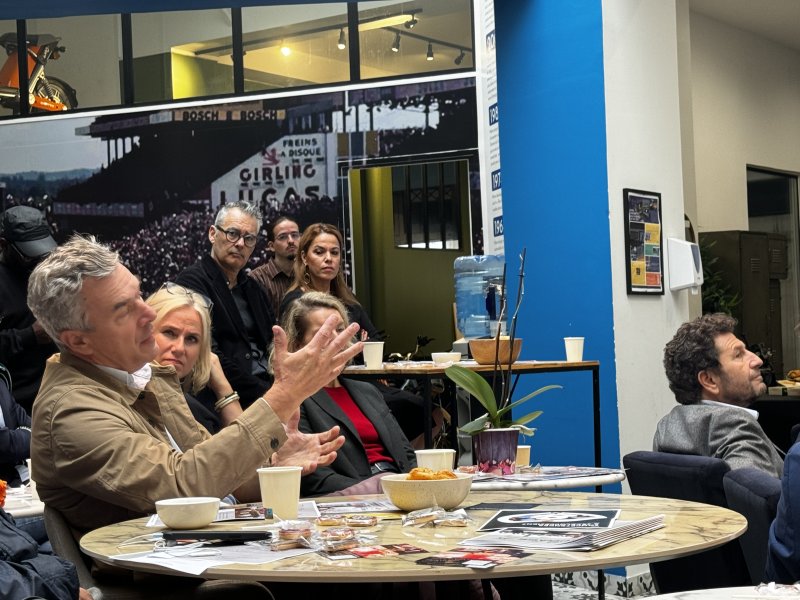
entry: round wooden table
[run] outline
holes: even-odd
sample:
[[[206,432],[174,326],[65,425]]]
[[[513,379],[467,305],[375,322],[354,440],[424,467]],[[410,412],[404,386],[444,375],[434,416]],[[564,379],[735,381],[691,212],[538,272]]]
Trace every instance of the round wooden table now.
[[[678,557],[716,547],[741,535],[746,530],[746,519],[739,514],[719,507],[677,500],[627,495],[571,492],[548,492],[495,491],[491,492],[472,492],[461,506],[466,508],[479,503],[534,503],[537,509],[567,509],[576,510],[621,509],[619,520],[629,521],[659,514],[664,514],[665,528],[599,550],[588,552],[534,550],[529,556],[486,570],[477,571],[468,568],[420,565],[415,562],[425,555],[413,554],[375,558],[332,560],[315,553],[258,565],[230,564],[207,569],[200,576],[207,579],[228,578],[243,580],[294,582],[376,582],[437,581],[532,576],[560,572],[599,569]],[[400,520],[383,520],[371,531],[377,537],[368,544],[412,544],[432,553],[444,552],[458,546],[462,540],[476,536],[475,530],[496,511],[492,510],[467,510],[475,522],[464,528],[448,527],[430,528],[402,527]],[[118,548],[119,544],[136,536],[158,530],[145,527],[146,519],[138,519],[100,528],[84,536],[79,544],[85,553],[101,562],[141,571],[177,575],[181,573],[156,565],[146,565],[112,557],[123,553],[142,552],[152,548],[152,543]],[[240,529],[242,522],[210,525],[222,530]],[[343,501],[341,496],[330,501]]]

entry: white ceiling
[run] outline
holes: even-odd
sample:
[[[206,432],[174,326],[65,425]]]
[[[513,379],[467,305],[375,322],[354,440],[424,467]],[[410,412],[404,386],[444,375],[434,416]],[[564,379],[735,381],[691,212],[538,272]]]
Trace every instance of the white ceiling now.
[[[800,0],[690,0],[691,10],[740,29],[749,31],[800,52]]]

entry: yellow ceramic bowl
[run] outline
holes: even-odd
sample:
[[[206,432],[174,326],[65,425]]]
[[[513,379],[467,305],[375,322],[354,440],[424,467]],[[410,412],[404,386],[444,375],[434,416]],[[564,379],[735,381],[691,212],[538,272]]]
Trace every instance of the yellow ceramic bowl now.
[[[495,362],[495,354],[497,341],[493,338],[489,339],[475,339],[469,340],[469,344],[470,352],[477,363],[483,365],[493,365]],[[506,337],[501,337],[499,341],[499,348],[497,353],[500,364],[508,364],[510,354],[512,363],[518,359],[521,349],[522,343],[522,338],[515,338],[514,343],[513,356],[510,352],[510,339]]]
[[[383,491],[393,504],[402,510],[409,511],[438,506],[447,510],[453,509],[462,503],[469,493],[471,487],[473,475],[466,473],[456,473],[456,479],[431,480],[408,480],[408,474],[395,474],[384,476],[381,480]]]
[[[209,525],[217,516],[220,500],[212,497],[187,497],[160,500],[156,502],[156,510],[158,515],[167,527],[174,529],[197,529]]]

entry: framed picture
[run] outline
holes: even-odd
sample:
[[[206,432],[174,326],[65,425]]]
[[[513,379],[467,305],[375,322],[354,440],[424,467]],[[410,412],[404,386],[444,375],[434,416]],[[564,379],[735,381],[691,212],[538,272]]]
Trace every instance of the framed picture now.
[[[625,223],[626,268],[627,294],[664,294],[661,207],[661,193],[651,192],[627,188],[623,190]]]

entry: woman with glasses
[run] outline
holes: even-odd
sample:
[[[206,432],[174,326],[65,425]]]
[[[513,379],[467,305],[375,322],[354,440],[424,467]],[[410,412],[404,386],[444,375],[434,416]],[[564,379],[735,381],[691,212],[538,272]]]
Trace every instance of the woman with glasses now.
[[[210,338],[211,322],[210,311],[213,305],[207,297],[174,283],[167,283],[145,301],[157,312],[154,324],[154,335],[159,351],[156,362],[163,365],[172,365],[182,383],[186,399],[195,419],[213,434],[229,424],[243,412],[238,397],[223,372],[218,358],[211,350]],[[202,397],[211,397],[205,404],[196,397],[202,393]]]

